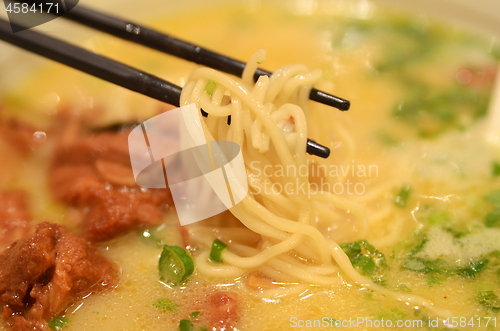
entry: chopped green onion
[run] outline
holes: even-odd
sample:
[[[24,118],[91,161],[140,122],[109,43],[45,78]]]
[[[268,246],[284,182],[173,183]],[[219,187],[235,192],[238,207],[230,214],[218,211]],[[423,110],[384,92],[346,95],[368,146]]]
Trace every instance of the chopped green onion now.
[[[397,206],[404,207],[406,206],[411,192],[411,187],[408,185],[404,185],[400,190],[396,197],[394,201]]]
[[[222,251],[228,246],[218,239],[215,239],[212,245],[211,251],[209,256],[210,260],[214,262],[221,263],[222,261]]]
[[[158,309],[164,310],[162,311],[164,312],[168,312],[166,311],[174,312],[178,311],[179,305],[169,299],[165,298],[160,298],[156,300],[155,300],[152,306]]]
[[[193,323],[190,320],[184,319],[180,321],[179,326],[179,331],[195,331]]]
[[[69,321],[68,318],[56,316],[52,318],[48,323],[49,328],[55,331],[61,330]]]
[[[205,87],[206,92],[211,96],[213,95],[213,91],[214,92],[217,85],[217,83],[215,81],[209,80]]]
[[[203,327],[200,327],[199,331],[208,331],[207,327],[205,326],[201,326]]]
[[[142,231],[141,236],[141,240],[145,243],[152,246],[160,248],[161,247],[165,244],[161,238],[157,236],[157,231],[155,230],[146,229]]]
[[[193,260],[187,251],[181,247],[165,245],[161,254],[159,261],[159,275],[161,280],[174,285],[178,285],[185,281],[194,271],[194,264]]]

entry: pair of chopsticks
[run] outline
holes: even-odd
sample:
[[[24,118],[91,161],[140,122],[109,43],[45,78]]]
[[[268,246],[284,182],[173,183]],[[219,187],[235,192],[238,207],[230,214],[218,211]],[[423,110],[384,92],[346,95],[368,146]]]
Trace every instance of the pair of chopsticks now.
[[[162,79],[118,62],[48,36],[29,30],[13,33],[9,22],[0,19],[0,39],[22,48],[131,90],[178,107],[182,88]],[[118,37],[127,40],[200,64],[241,77],[245,63],[224,56],[142,26],[79,6],[75,6],[72,10],[66,13],[63,17]],[[312,88],[309,99],[343,110],[349,109],[350,103],[348,101]],[[330,149],[308,138],[307,145],[307,153],[326,158],[330,155]],[[270,72],[258,69],[253,79],[257,80],[260,75],[270,75]],[[20,1],[29,3],[34,1]]]

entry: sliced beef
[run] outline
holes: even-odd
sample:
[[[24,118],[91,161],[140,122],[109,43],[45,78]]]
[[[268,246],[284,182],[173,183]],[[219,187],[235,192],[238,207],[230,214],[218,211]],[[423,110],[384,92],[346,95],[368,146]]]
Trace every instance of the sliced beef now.
[[[27,196],[25,192],[19,191],[9,191],[0,193],[0,252],[19,239],[23,237],[27,234],[29,227],[30,216],[27,210]]]
[[[84,215],[81,227],[84,238],[94,242],[107,240],[124,233],[139,226],[146,226],[161,223],[162,212],[168,209],[173,202],[169,189],[141,189],[135,182],[132,171],[128,149],[128,135],[130,130],[118,132],[107,132],[75,138],[61,146],[56,153],[50,175],[50,182],[52,190],[57,199],[74,207],[80,208]]]
[[[47,323],[54,315],[68,307],[74,301],[91,293],[110,288],[116,284],[116,269],[114,265],[96,251],[94,247],[78,236],[65,230],[62,226],[48,223],[43,223],[37,226],[33,236],[17,241],[0,255],[0,304],[3,309],[3,319],[15,330],[49,330]]]

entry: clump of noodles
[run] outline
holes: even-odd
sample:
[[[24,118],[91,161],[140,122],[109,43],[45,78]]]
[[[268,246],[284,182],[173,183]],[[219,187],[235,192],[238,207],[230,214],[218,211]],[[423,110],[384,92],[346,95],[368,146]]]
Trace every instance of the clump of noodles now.
[[[297,285],[262,291],[263,296],[279,296],[303,291],[305,284],[328,285],[341,283],[341,274],[352,282],[393,296],[398,299],[433,308],[432,304],[417,296],[402,295],[381,288],[355,270],[349,259],[336,242],[319,231],[317,224],[321,222],[341,223],[345,221],[336,210],[348,211],[356,217],[354,228],[360,238],[366,236],[369,226],[364,207],[360,203],[310,185],[307,168],[308,166],[306,148],[308,133],[315,129],[308,108],[308,97],[313,84],[321,78],[321,70],[309,71],[304,65],[289,65],[276,70],[271,77],[261,76],[255,84],[253,78],[257,66],[265,60],[265,51],[261,50],[251,57],[245,69],[241,80],[237,80],[215,70],[207,68],[197,68],[191,74],[181,96],[181,105],[194,104],[209,115],[202,123],[207,141],[233,141],[241,147],[246,168],[249,192],[245,198],[229,211],[248,229],[235,230],[231,241],[222,254],[223,265],[213,264],[208,261],[209,252],[202,252],[196,257],[197,270],[204,274],[217,277],[237,277],[254,268],[276,280],[288,282],[292,279]],[[194,229],[193,234],[198,241],[210,246],[215,236]]]

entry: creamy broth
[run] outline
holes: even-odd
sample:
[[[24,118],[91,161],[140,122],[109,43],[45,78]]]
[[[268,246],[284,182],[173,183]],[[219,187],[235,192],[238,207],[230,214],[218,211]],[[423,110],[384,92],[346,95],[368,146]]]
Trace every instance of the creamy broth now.
[[[500,158],[500,151],[485,142],[483,123],[500,49],[482,37],[470,35],[453,26],[442,25],[424,17],[396,16],[372,7],[365,18],[350,16],[346,13],[327,13],[320,2],[316,11],[266,4],[251,9],[240,5],[191,12],[177,17],[159,16],[148,24],[239,59],[247,59],[258,49],[267,49],[265,68],[274,69],[289,63],[300,63],[323,70],[323,79],[316,87],[351,100],[352,108],[345,113],[311,102],[311,112],[317,113],[312,121],[328,121],[347,132],[352,139],[313,130],[308,133],[311,139],[330,139],[331,158],[338,167],[329,175],[345,178],[365,189],[362,194],[349,194],[345,185],[343,195],[364,203],[371,223],[367,237],[360,237],[348,213],[342,214],[346,222],[334,228],[324,224],[319,227],[328,237],[346,243],[366,239],[383,253],[388,265],[374,275],[376,283],[391,291],[421,296],[457,319],[460,329],[482,329],[491,316],[487,330],[493,330],[500,304],[499,276],[500,226],[492,202],[483,198],[499,188],[500,178],[493,163]],[[239,320],[234,326],[240,330],[285,330],[308,329],[299,325],[326,317],[341,321],[360,318],[396,323],[399,319],[412,324],[416,330],[439,317],[439,329],[444,329],[443,321],[446,317],[424,307],[415,307],[379,292],[353,285],[341,274],[334,286],[308,286],[305,290],[282,297],[260,298],[246,285],[252,270],[237,279],[209,277],[195,271],[183,286],[169,287],[158,280],[158,263],[161,247],[139,230],[98,246],[98,250],[120,267],[119,285],[111,291],[92,295],[74,304],[62,313],[69,321],[63,330],[176,330],[180,321],[196,311],[201,312],[193,322],[197,330],[206,323],[211,311],[202,304],[204,297],[221,289],[238,293]],[[3,93],[3,117],[15,117],[32,124],[49,123],[56,115],[69,109],[90,125],[99,126],[150,118],[166,106],[57,64],[47,64],[26,80]],[[1,183],[5,189],[22,188],[30,193],[30,207],[36,223],[46,219],[66,225],[70,210],[52,198],[45,179],[54,143],[49,137],[27,160],[13,158],[11,167],[7,164]],[[100,53],[138,67],[182,86],[194,65],[99,34],[85,41],[84,45]],[[228,212],[187,227],[189,233],[201,228],[224,241],[225,233],[237,221]],[[150,230],[167,245],[182,245],[175,213],[165,214],[165,225]],[[168,298],[178,305],[177,312],[163,311],[152,305],[158,298]],[[411,188],[408,200],[401,189],[405,184]],[[357,330],[378,330],[360,323]],[[203,244],[201,250],[211,249]]]

